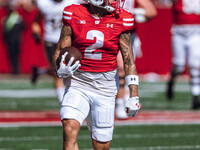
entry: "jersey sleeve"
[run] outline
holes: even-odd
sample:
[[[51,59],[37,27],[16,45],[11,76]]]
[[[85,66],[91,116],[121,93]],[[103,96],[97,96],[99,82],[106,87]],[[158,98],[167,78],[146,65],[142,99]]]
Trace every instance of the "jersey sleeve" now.
[[[73,4],[72,6],[68,6],[64,8],[63,12],[63,16],[62,20],[64,25],[69,26],[71,26],[73,14]]]
[[[128,30],[132,31],[135,27],[135,25],[134,16],[130,13],[124,10],[122,14],[122,20],[123,32],[124,32]]]

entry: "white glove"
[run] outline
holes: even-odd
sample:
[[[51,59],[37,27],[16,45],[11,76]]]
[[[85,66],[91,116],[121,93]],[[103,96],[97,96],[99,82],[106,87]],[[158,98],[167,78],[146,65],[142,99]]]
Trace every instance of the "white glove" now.
[[[60,66],[57,71],[57,74],[59,78],[66,78],[73,75],[74,72],[81,66],[80,61],[76,61],[74,65],[72,65],[72,63],[74,59],[74,57],[71,57],[71,58],[66,66],[64,59],[65,61],[65,56],[69,53],[67,52],[63,54],[60,62]]]
[[[139,98],[140,97],[135,96],[137,97],[130,97],[125,103],[125,110],[128,116],[131,117],[135,117],[138,113],[140,109]]]

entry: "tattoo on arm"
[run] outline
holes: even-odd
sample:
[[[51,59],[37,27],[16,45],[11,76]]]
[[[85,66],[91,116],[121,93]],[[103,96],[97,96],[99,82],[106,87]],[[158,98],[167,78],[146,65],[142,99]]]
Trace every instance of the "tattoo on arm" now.
[[[132,47],[131,34],[130,32],[124,32],[126,33],[122,33],[120,36],[119,42],[120,50],[122,54],[124,65],[124,71],[126,76],[129,75],[137,75],[137,72],[136,67],[134,61],[133,52]],[[138,86],[136,85],[129,85],[130,97],[138,96]]]
[[[71,38],[72,34],[72,30],[70,26],[63,26],[61,30],[60,38],[58,42],[57,47],[55,51],[54,55],[52,59],[52,66],[55,71],[57,70],[56,61],[58,57],[61,50],[62,49],[65,47],[71,46],[71,41],[72,43]]]
[[[125,32],[126,33],[122,33],[120,36],[120,48],[122,55],[124,63],[124,70],[126,75],[133,74],[137,74],[134,62],[134,60],[132,48],[131,33],[129,32]]]

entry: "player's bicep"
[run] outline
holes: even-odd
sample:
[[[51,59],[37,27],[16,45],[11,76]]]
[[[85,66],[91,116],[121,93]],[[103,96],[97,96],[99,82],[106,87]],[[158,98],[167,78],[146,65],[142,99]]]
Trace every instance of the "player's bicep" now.
[[[122,54],[123,59],[125,59],[125,61],[129,60],[133,57],[132,46],[131,37],[131,33],[129,32],[124,32],[120,34],[119,42],[120,50]]]
[[[64,24],[61,30],[60,36],[57,46],[56,50],[53,57],[53,63],[52,63],[54,70],[58,69],[56,67],[56,61],[58,57],[61,50],[62,49],[65,47],[71,46],[72,40],[71,38],[72,34],[72,30],[70,26],[65,26]]]
[[[59,49],[61,49],[65,47],[71,46],[72,40],[71,38],[72,34],[72,30],[70,26],[66,26],[64,24],[61,30],[59,41],[58,43]]]

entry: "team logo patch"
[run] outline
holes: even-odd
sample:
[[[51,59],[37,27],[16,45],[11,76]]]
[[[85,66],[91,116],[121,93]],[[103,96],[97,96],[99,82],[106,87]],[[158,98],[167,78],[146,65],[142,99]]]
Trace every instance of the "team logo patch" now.
[[[98,19],[96,22],[95,20],[95,24],[99,24],[100,22]]]
[[[77,20],[77,24],[86,24],[86,21],[84,20]]]

